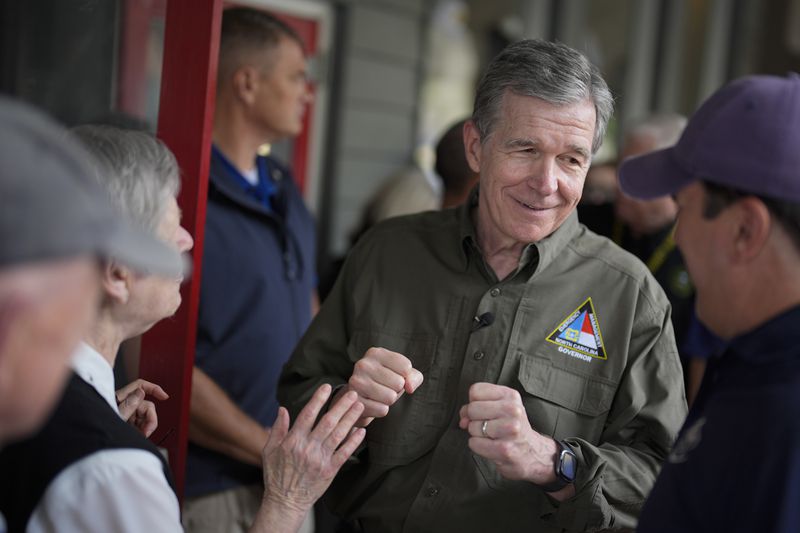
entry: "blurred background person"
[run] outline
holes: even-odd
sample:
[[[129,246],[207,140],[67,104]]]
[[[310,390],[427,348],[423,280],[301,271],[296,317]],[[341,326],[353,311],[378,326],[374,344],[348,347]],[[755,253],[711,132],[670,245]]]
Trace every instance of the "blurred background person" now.
[[[609,238],[612,236],[615,220],[614,213],[614,203],[618,192],[616,163],[606,162],[592,165],[587,173],[582,197],[577,207],[580,222],[596,233]]]
[[[479,174],[472,170],[467,161],[463,138],[464,125],[467,118],[457,122],[448,128],[439,140],[436,147],[435,172],[441,178],[443,189],[441,208],[445,209],[458,206],[465,202],[471,191],[478,182]]]
[[[294,30],[270,14],[251,8],[233,8],[223,11],[202,269],[195,364],[192,386],[183,524],[191,531],[242,531],[251,525],[262,499],[261,453],[278,412],[275,391],[280,370],[311,320],[316,281],[315,226],[289,169],[274,158],[260,154],[261,146],[299,135],[310,98],[304,44]]]
[[[615,229],[614,241],[619,241],[639,245],[645,248],[650,236],[664,237],[660,233],[669,234],[674,223],[678,207],[671,195],[648,200],[634,199],[621,192],[615,195],[615,210],[616,218],[619,223]],[[626,133],[619,158],[621,162],[630,157],[666,148],[675,144],[685,127],[687,120],[684,116],[674,114],[652,115],[633,124]],[[658,237],[656,241],[664,240]]]
[[[362,222],[354,240],[375,224],[388,218],[439,209],[441,205],[441,184],[438,178],[423,171],[416,163],[412,162],[401,170],[387,178],[385,182],[374,194],[365,208]]]
[[[672,320],[684,370],[685,385],[688,403],[692,402],[702,379],[706,358],[722,349],[722,343],[695,318],[693,308],[694,290],[681,256],[673,241],[673,231],[677,210],[674,199],[668,196],[645,200],[629,197],[619,189],[616,164],[603,163],[592,167],[588,172],[582,199],[578,207],[580,221],[594,232],[607,237],[635,255],[646,264],[666,293],[672,306]],[[633,123],[624,138],[619,160],[669,147],[678,140],[686,124],[686,118],[677,114],[657,114]]]
[[[688,403],[692,403],[701,380],[705,360],[721,349],[721,343],[696,320],[694,313],[695,292],[680,251],[674,242],[674,227],[677,214],[677,205],[673,197],[668,195],[644,200],[631,197],[623,191],[617,191],[614,203],[614,221],[611,237],[614,241],[643,261],[664,290],[672,306],[671,317],[684,370]],[[620,160],[673,146],[681,136],[687,122],[686,117],[676,114],[663,114],[651,116],[632,125],[626,134],[620,156]]]
[[[363,233],[377,223],[388,218],[457,206],[464,202],[472,188],[478,182],[478,175],[469,167],[466,158],[463,140],[463,128],[466,118],[447,128],[436,144],[435,155],[434,173],[427,173],[415,163],[410,164],[407,168],[394,175],[375,193],[365,209],[359,229],[355,232],[353,242],[357,241]]]
[[[351,247],[371,228],[380,221],[393,217],[454,207],[462,204],[478,181],[479,175],[470,168],[466,158],[463,137],[463,129],[466,119],[462,119],[448,128],[436,144],[434,173],[426,173],[415,162],[388,180],[372,197],[363,211],[360,223],[350,236]],[[344,256],[329,263],[320,277],[319,292],[321,300],[325,299],[333,286],[344,262]]]

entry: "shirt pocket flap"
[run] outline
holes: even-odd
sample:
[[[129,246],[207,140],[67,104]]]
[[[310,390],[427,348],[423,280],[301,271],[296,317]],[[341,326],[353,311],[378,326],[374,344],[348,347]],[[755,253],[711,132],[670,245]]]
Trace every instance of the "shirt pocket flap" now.
[[[561,406],[571,411],[588,416],[598,416],[608,411],[613,400],[616,388],[613,384],[556,367],[548,360],[523,354],[520,361],[519,380],[525,392]]]

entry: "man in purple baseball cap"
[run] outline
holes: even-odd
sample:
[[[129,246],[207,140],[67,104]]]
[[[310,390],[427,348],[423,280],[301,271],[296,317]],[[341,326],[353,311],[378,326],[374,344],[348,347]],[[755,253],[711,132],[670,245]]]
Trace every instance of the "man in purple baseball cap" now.
[[[800,531],[800,392],[800,125],[800,76],[791,73],[787,77],[753,76],[734,81],[711,96],[691,119],[683,135],[674,147],[624,161],[620,171],[620,184],[627,194],[644,199],[673,194],[680,208],[675,238],[697,290],[696,308],[698,317],[715,333],[729,342],[726,352],[710,362],[703,385],[640,517],[639,531]]]

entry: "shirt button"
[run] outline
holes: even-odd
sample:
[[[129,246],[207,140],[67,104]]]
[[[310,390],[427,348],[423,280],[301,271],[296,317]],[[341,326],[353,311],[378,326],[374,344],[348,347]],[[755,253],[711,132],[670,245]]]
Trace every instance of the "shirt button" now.
[[[427,497],[433,497],[438,495],[439,491],[439,489],[434,487],[431,487],[427,489],[426,494]]]
[[[490,294],[492,297],[496,297],[501,294],[501,289],[496,287],[492,289],[491,288]]]
[[[476,360],[480,360],[483,359],[485,355],[483,351],[477,351],[473,354],[473,358]]]

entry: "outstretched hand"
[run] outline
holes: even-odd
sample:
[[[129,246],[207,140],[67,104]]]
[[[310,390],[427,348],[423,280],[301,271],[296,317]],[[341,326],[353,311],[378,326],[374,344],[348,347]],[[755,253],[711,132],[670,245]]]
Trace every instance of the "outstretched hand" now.
[[[353,427],[365,408],[355,392],[351,391],[341,396],[315,425],[318,416],[331,394],[331,385],[325,384],[320,386],[298,416],[293,427],[289,429],[290,422],[287,410],[280,406],[277,418],[271,429],[267,443],[262,452],[265,493],[265,501],[278,505],[284,510],[304,514],[325,491],[342,465],[354,452],[365,436],[365,429]]]

